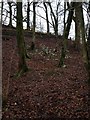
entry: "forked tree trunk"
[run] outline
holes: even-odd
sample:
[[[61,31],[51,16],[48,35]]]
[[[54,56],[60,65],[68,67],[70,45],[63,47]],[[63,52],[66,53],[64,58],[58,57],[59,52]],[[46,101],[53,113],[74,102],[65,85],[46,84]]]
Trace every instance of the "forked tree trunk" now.
[[[65,29],[63,35],[63,46],[62,47],[61,56],[59,61],[59,65],[57,66],[62,67],[64,64],[65,57],[66,55],[67,45],[67,41],[69,33],[72,20],[74,11],[74,4],[76,3],[72,2],[71,1],[71,6],[69,12],[67,20],[67,25],[66,23]]]
[[[68,16],[67,22],[64,33],[64,37],[67,39],[68,39],[68,37],[70,29],[73,16],[74,11],[74,7],[75,3],[72,2],[71,5]]]
[[[58,36],[58,16],[56,17],[53,11],[52,7],[50,2],[48,2],[48,5],[49,5],[51,12],[51,19],[52,19],[53,27],[54,28],[55,35],[57,37]],[[54,17],[52,18],[52,16]],[[54,18],[54,19],[53,19]],[[54,21],[53,21],[54,20]]]
[[[19,68],[18,67],[19,70],[17,74],[17,77],[21,76],[22,74],[28,70],[28,66],[27,68],[25,57],[26,59],[25,46],[24,38],[23,31],[23,25],[22,18],[23,20],[22,13],[22,2],[18,2],[18,0],[17,1],[17,25],[16,29],[17,39],[17,44],[18,48],[19,60],[18,66]]]

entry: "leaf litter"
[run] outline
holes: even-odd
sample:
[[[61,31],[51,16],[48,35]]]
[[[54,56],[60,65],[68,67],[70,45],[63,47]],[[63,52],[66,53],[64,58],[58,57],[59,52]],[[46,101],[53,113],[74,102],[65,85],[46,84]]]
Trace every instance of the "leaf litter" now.
[[[56,53],[51,53],[56,47],[56,45],[55,38],[44,38],[42,39],[40,38],[36,40],[36,51],[32,51],[28,50],[27,51],[31,58],[32,59],[27,59],[27,64],[30,69],[29,73],[25,73],[22,77],[18,79],[14,79],[12,76],[17,72],[18,68],[18,59],[16,43],[16,38],[12,37],[11,39],[7,40],[3,40],[3,92],[6,88],[7,84],[8,77],[9,78],[9,91],[6,109],[3,109],[3,120],[11,119],[15,120],[24,119],[29,119],[33,120],[37,118],[38,119],[42,120],[44,117],[44,119],[55,118],[89,118],[89,107],[88,86],[87,82],[88,76],[83,62],[82,57],[79,53],[74,50],[74,48],[70,47],[65,60],[65,64],[62,69],[57,67],[59,59],[60,53],[59,55],[60,49],[58,46]],[[42,49],[41,45],[48,47],[48,54],[43,52]],[[31,38],[25,38],[26,42],[27,43],[25,44],[30,43]],[[12,63],[10,62],[11,60],[11,55],[12,57]],[[12,52],[14,49],[14,53]],[[9,77],[9,73],[10,71],[10,75]]]

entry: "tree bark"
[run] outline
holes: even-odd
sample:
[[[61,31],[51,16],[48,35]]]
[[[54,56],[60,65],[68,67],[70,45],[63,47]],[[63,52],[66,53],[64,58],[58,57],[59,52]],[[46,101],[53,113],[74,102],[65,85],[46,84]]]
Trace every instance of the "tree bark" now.
[[[59,63],[59,65],[57,66],[62,67],[64,64],[65,57],[66,55],[67,45],[67,41],[69,33],[72,20],[74,11],[74,4],[76,3],[72,2],[71,3],[71,4],[68,16],[67,21],[67,25],[66,23],[65,29],[63,35],[63,44],[62,48],[61,55]]]
[[[88,53],[88,70],[89,80],[89,84],[90,82],[90,26],[89,24],[89,28],[88,39],[87,43]]]
[[[29,25],[30,21],[30,15],[29,17],[30,11],[30,7],[29,0],[28,0],[27,5],[27,29],[30,30],[30,23]]]
[[[65,22],[66,10],[66,2],[64,2],[64,29],[65,31],[66,22]]]
[[[23,31],[23,22],[22,18],[23,20],[22,13],[22,2],[18,2],[18,0],[17,1],[17,25],[16,29],[17,41],[18,50],[19,58],[18,68],[19,66],[18,70],[19,69],[17,76],[18,77],[19,77],[25,72],[28,70],[28,66],[27,68],[25,57],[26,59],[25,46],[24,38]]]
[[[90,85],[90,19],[89,20],[88,22],[89,26],[88,35],[87,44],[88,56],[88,70],[89,80],[88,81]],[[89,0],[88,12],[89,18],[90,18],[90,2]]]
[[[10,17],[9,26],[12,27],[12,5],[11,4],[13,3],[9,2],[8,3],[9,7],[9,11]]]
[[[1,9],[1,25],[3,23],[2,19],[3,9],[3,0],[2,0]]]
[[[82,45],[83,57],[84,63],[87,64],[88,63],[87,52],[87,48],[85,36],[85,28],[84,21],[83,10],[82,5],[81,3],[80,10],[80,24],[81,22],[80,26],[81,30],[82,41]]]
[[[47,27],[47,34],[49,34],[50,29],[49,31],[49,26],[48,13],[47,6],[45,2],[43,3],[45,8],[46,13],[46,17]]]
[[[54,30],[56,37],[58,36],[58,16],[56,17],[54,13],[50,2],[48,2],[49,8],[50,6],[51,13],[52,17],[53,15],[54,21],[53,20],[51,17],[52,21]],[[57,11],[58,11],[58,10],[57,9]]]
[[[36,21],[36,12],[35,7],[37,3],[38,2],[33,2],[33,36],[31,46],[31,50],[34,50],[35,48],[35,33]]]
[[[75,4],[75,47],[77,51],[80,51],[80,17],[79,19],[80,15],[80,11],[79,13],[80,9],[79,10],[80,6],[81,3],[77,2]]]

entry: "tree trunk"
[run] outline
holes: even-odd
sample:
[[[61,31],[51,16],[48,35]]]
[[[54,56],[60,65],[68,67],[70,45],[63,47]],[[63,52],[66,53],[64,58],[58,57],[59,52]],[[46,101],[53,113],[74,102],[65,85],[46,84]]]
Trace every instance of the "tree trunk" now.
[[[29,18],[30,11],[30,7],[29,0],[28,1],[27,5],[28,3],[27,8],[27,29],[30,30],[30,23],[29,25],[30,21],[30,16]]]
[[[57,38],[58,34],[58,17],[55,21],[55,35]]]
[[[3,0],[2,0],[1,9],[1,25],[3,23],[2,19],[3,9]]]
[[[68,39],[68,37],[70,29],[73,16],[74,10],[74,4],[76,3],[72,2],[71,5],[69,12],[69,13],[66,26],[65,28],[64,35],[65,39]]]
[[[88,67],[87,65],[88,70],[89,80],[88,82],[90,83],[90,26],[89,24],[89,28],[88,37],[87,45],[88,51]]]
[[[74,11],[74,4],[76,3],[72,2],[71,1],[71,6],[69,12],[67,20],[67,26],[66,24],[65,29],[63,35],[63,43],[61,55],[59,63],[59,65],[57,66],[62,67],[64,64],[65,57],[66,55],[67,45],[67,41],[69,33],[72,20]]]
[[[82,4],[81,2],[80,11],[80,18],[81,26],[80,24],[81,31],[82,41],[82,45],[83,57],[84,63],[87,64],[88,63],[87,52],[87,47],[85,37],[85,29],[84,20],[83,11]]]
[[[89,18],[88,24],[89,24],[89,28],[88,35],[87,44],[88,56],[88,66],[87,69],[88,67],[89,80],[88,81],[90,85],[90,20]],[[90,18],[90,2],[89,0],[88,13],[88,14]]]
[[[88,37],[87,44],[88,42],[88,51],[89,61],[90,59],[90,19],[89,19],[88,24],[89,24]],[[90,18],[90,0],[89,3],[89,11],[88,14],[89,12],[89,16]]]
[[[38,2],[33,2],[33,36],[31,46],[31,50],[34,50],[35,48],[35,33],[36,21],[36,13],[35,6],[37,3]]]
[[[75,4],[75,47],[77,51],[80,51],[80,18],[79,20],[80,12],[79,14],[80,9],[79,8],[81,7],[79,7],[81,3],[77,2]]]
[[[52,16],[51,16],[52,21],[55,34],[56,38],[58,35],[58,18],[57,20],[58,16],[57,19],[55,15],[54,13],[50,2],[48,2],[49,8],[50,6],[51,14]],[[54,17],[54,22],[53,20]],[[53,18],[52,17],[53,16]]]
[[[12,27],[12,5],[11,4],[13,3],[9,2],[8,3],[9,7],[9,11],[10,17],[9,26]]]
[[[66,10],[66,2],[64,2],[64,31],[65,29],[66,23],[65,22]]]
[[[17,41],[18,51],[19,57],[19,61],[18,65],[19,69],[17,76],[18,77],[22,75],[22,74],[28,70],[26,63],[26,59],[25,61],[26,56],[25,49],[25,45],[23,31],[23,25],[22,18],[23,20],[22,13],[22,2],[18,2],[18,0],[17,1],[17,25],[16,29]]]
[[[49,27],[49,23],[48,16],[48,12],[47,7],[45,2],[43,3],[45,8],[46,13],[46,17],[47,27],[47,34],[49,34],[49,30],[50,32]]]
[[[70,29],[73,16],[74,10],[74,4],[76,3],[72,2],[71,5],[68,16],[67,21],[67,25],[66,23],[65,29],[63,35],[64,43],[63,41],[64,46],[63,44],[64,48],[64,50],[66,54],[67,45],[67,41],[69,34]]]

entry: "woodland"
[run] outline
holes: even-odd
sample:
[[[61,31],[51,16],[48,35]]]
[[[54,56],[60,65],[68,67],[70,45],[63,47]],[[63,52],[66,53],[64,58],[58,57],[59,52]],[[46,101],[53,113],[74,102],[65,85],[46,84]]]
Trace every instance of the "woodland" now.
[[[90,88],[90,2],[63,2],[63,6],[60,10],[61,2],[62,1],[58,0],[54,10],[53,2],[48,1],[31,1],[27,0],[25,5],[23,5],[23,0],[19,1],[11,0],[12,1],[7,0],[6,4],[8,5],[8,10],[4,6],[4,0],[2,0],[1,5],[1,13],[2,35],[2,120],[63,120],[79,120],[77,119],[85,120],[90,120],[90,92],[89,94]],[[46,24],[46,32],[43,32],[40,28],[40,31],[36,31],[37,21],[37,16],[45,20]],[[75,23],[75,40],[69,37],[72,21]],[[59,21],[60,15],[63,15],[63,26],[62,33],[64,34],[59,34]],[[45,12],[45,17],[41,16],[37,14],[37,7],[41,7]],[[23,7],[27,8],[26,9],[26,17],[23,17]],[[26,24],[26,29],[24,29],[23,25],[24,21]],[[53,34],[50,30],[51,25],[53,29]],[[87,24],[85,24],[85,17],[87,17]],[[86,10],[87,16],[84,15],[84,10]],[[9,22],[6,26],[6,18]],[[16,28],[13,24],[13,20],[16,24]],[[32,11],[32,22],[30,19]],[[30,9],[32,5],[33,10]],[[12,9],[14,5],[15,9]]]

